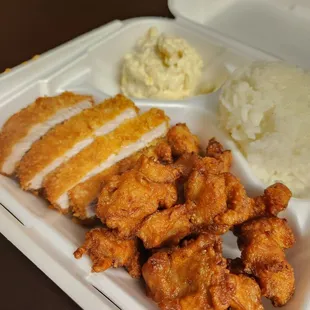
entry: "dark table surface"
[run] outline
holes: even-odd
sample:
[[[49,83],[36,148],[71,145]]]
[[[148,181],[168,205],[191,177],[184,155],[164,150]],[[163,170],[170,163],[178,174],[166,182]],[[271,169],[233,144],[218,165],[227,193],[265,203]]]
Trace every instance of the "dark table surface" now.
[[[1,49],[0,56],[0,73],[6,68],[15,66],[36,54],[40,54],[69,40],[115,19],[125,19],[138,16],[171,16],[167,6],[167,0],[115,0],[111,1],[103,0],[26,0],[11,0],[9,1],[1,1],[0,8],[1,15],[0,24]],[[6,239],[0,233],[0,266],[1,270],[0,291],[0,310],[6,310],[48,309],[66,310],[81,309],[76,304]]]

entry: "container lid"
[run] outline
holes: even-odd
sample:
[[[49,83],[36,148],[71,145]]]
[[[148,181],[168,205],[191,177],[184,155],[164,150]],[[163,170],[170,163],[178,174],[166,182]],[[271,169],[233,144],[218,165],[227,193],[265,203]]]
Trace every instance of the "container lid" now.
[[[181,18],[200,24],[225,36],[240,42],[245,45],[258,49],[287,62],[298,65],[302,67],[310,69],[310,0],[193,0],[169,0],[169,8],[176,17]]]

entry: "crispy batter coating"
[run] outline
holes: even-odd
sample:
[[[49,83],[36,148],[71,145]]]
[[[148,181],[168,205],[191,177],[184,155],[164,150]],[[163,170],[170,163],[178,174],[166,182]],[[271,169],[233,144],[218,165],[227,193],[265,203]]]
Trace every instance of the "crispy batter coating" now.
[[[46,198],[57,208],[64,209],[64,206],[60,206],[59,199],[79,183],[83,180],[86,180],[91,177],[90,173],[97,168],[100,170],[101,165],[112,155],[117,153],[123,148],[140,140],[145,134],[162,125],[167,126],[168,119],[162,110],[156,109],[150,109],[150,110],[133,119],[128,120],[124,122],[117,128],[113,131],[105,136],[97,137],[94,142],[85,148],[79,153],[60,166],[46,177],[44,181],[44,186]]]
[[[231,274],[230,279],[235,287],[236,287],[235,294],[233,294],[230,306],[230,310],[263,310],[264,308],[261,301],[261,291],[259,285],[252,279],[247,276],[241,274],[237,275]]]
[[[6,174],[10,174],[14,172],[14,167],[8,167],[4,169],[3,168],[6,161],[11,154],[15,145],[24,139],[30,133],[32,128],[37,125],[43,124],[47,122],[45,126],[40,131],[36,129],[36,133],[31,133],[39,139],[50,127],[54,123],[48,124],[49,119],[56,115],[56,113],[63,110],[62,115],[64,117],[59,117],[59,121],[64,121],[67,111],[64,109],[73,108],[77,104],[83,101],[89,101],[91,104],[87,107],[90,107],[93,102],[93,98],[90,96],[79,95],[69,92],[65,92],[57,96],[51,97],[38,97],[35,102],[29,105],[9,118],[3,126],[0,133],[0,172]],[[25,143],[19,146],[20,150],[17,157],[24,155],[28,149],[25,149],[26,145]],[[54,124],[58,122],[55,119]],[[21,158],[14,164],[14,166],[18,162]]]
[[[118,230],[120,236],[125,237],[133,236],[145,218],[156,211],[160,207],[170,208],[176,203],[177,197],[175,182],[180,175],[179,171],[171,166],[165,166],[145,156],[141,156],[135,168],[119,176],[112,177],[108,183],[104,187],[99,197],[96,214],[108,227]]]
[[[32,188],[39,189],[32,182],[34,178],[50,165],[54,162],[53,169],[55,169],[55,160],[58,160],[58,166],[63,162],[69,158],[68,151],[76,148],[78,143],[82,144],[84,147],[92,142],[95,136],[97,130],[103,126],[108,124],[106,132],[112,131],[117,124],[122,122],[122,120],[116,121],[115,119],[120,115],[131,110],[133,117],[138,110],[132,101],[120,95],[110,98],[92,108],[85,110],[63,123],[59,124],[52,129],[44,136],[33,144],[31,148],[23,158],[18,168],[18,175],[21,185],[25,189]],[[114,120],[114,124],[108,123]],[[47,170],[44,175],[48,174]]]
[[[230,305],[232,296],[235,292],[235,288],[229,279],[229,272],[226,268],[226,260],[222,257],[221,250],[221,241],[218,236],[206,234],[202,234],[195,240],[191,240],[184,243],[183,247],[178,247],[172,250],[164,251],[159,251],[149,258],[147,262],[142,268],[142,274],[147,286],[149,295],[158,304],[161,309],[169,310],[216,309],[227,309]]]
[[[78,259],[82,257],[85,253],[89,255],[93,263],[92,272],[99,272],[104,271],[111,267],[115,268],[122,267],[126,268],[131,276],[135,278],[139,278],[141,274],[141,267],[139,263],[139,253],[137,245],[137,239],[131,239],[125,240],[120,238],[116,233],[105,228],[96,228],[86,233],[85,243],[74,252],[74,256]]]
[[[206,154],[203,158],[196,153],[183,153],[174,164],[181,170],[183,179],[186,181],[190,174],[194,170],[199,171],[206,174],[207,173],[217,174],[225,172],[229,172],[232,162],[232,156],[231,151],[228,150],[224,151],[222,145],[213,138],[209,142],[207,147]]]
[[[231,259],[227,258],[228,267],[231,273],[236,275],[245,274],[246,276],[246,273],[244,269],[245,268],[241,259],[241,258],[237,257],[239,258]]]
[[[90,215],[89,210],[94,203],[99,194],[101,190],[103,185],[114,175],[118,175],[120,170],[119,163],[118,163],[96,175],[88,180],[77,185],[68,193],[70,202],[70,206],[72,210],[73,216],[81,220],[87,219],[94,216],[92,211]]]
[[[224,173],[223,176],[225,180],[225,193],[226,207],[224,212],[220,213],[214,217],[213,225],[212,230],[218,233],[224,233],[233,227],[233,226],[244,222],[250,218],[256,216],[256,206],[254,200],[248,197],[245,190],[244,186],[241,184],[240,180],[230,173]]]
[[[226,198],[227,208],[223,213],[219,214],[214,218],[214,222],[211,230],[218,233],[224,233],[235,226],[245,222],[247,220],[263,216],[271,215],[275,215],[286,208],[291,197],[291,192],[285,185],[278,183],[272,185],[265,190],[264,195],[253,198],[248,197],[244,188],[239,179],[229,173],[225,173]]]
[[[224,150],[223,146],[214,138],[212,138],[209,142],[206,151],[206,156],[202,159],[202,163],[197,163],[195,167],[196,170],[200,170],[209,173],[216,173],[214,174],[225,172],[229,172],[232,162],[232,155],[230,150]],[[215,159],[216,161],[212,160],[210,159]]]
[[[177,157],[180,156],[185,153],[198,153],[199,151],[199,141],[197,137],[191,133],[186,124],[182,124],[180,123],[170,128],[170,129],[167,134],[167,138],[168,142],[172,149],[172,154]]]
[[[88,180],[77,185],[69,192],[70,202],[74,216],[82,220],[88,219],[90,215],[92,217],[95,215],[89,213],[89,209],[99,195],[103,187],[110,178],[115,175],[119,175],[133,168],[138,161],[141,155],[144,155],[148,157],[152,157],[161,162],[169,162],[172,160],[171,149],[164,138],[160,138],[153,141],[145,148],[122,160],[108,169],[96,175]]]
[[[163,211],[158,211],[148,217],[143,223],[141,227],[137,233],[137,236],[143,241],[144,245],[147,249],[160,247],[165,246],[177,245],[183,238],[191,233],[192,229],[192,225],[189,218],[189,214],[188,210],[185,205],[179,205]]]
[[[217,215],[225,212],[227,208],[226,201],[227,200],[226,193],[226,186],[225,182],[226,174],[204,174],[194,170],[190,176],[187,184],[186,191],[186,204],[194,210],[191,217],[191,222],[197,227],[205,228],[210,225],[214,223],[214,219]]]
[[[283,184],[279,183],[275,183],[264,190],[264,195],[254,198],[256,206],[257,211],[259,216],[263,216],[266,210],[268,214],[276,216],[280,212],[286,209],[288,205],[289,201],[292,196],[291,191]],[[262,212],[259,210],[264,210]]]
[[[223,234],[235,226],[243,223],[250,219],[272,214],[282,210],[287,206],[290,196],[289,190],[282,184],[276,184],[266,189],[264,195],[253,199],[248,197],[243,186],[237,178],[230,173],[212,174],[194,170],[189,177],[186,187],[186,203],[182,206],[174,207],[166,211],[160,211],[150,216],[142,225],[138,233],[146,248],[159,247],[163,245],[167,245],[176,244],[187,235],[193,232],[204,230],[218,234]],[[272,198],[276,194],[278,198]],[[181,169],[182,173],[185,171]]]
[[[172,151],[171,147],[169,145],[166,141],[167,140],[164,140],[159,143],[158,144],[154,150],[155,156],[151,154],[145,154],[146,156],[151,157],[151,155],[159,160],[159,161],[167,164],[171,164],[173,162]]]
[[[252,274],[256,277],[262,291],[263,296],[269,298],[275,306],[283,306],[289,301],[293,294],[295,289],[295,285],[294,272],[292,267],[287,261],[285,257],[284,249],[292,247],[295,241],[294,234],[288,225],[286,220],[275,217],[265,217],[253,220],[242,225],[234,231],[238,238],[238,244],[242,252],[241,258],[245,267],[245,271]]]

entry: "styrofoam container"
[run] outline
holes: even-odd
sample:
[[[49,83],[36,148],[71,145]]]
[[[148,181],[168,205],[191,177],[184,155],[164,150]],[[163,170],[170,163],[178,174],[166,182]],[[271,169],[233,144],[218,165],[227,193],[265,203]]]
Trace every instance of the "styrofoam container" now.
[[[146,32],[149,27],[157,26],[160,31],[178,35],[188,40],[200,53],[208,64],[205,74],[214,79],[224,70],[231,72],[236,68],[253,60],[260,59],[272,60],[281,59],[310,68],[310,43],[306,29],[310,24],[310,13],[310,3],[303,1],[276,0],[269,2],[260,0],[171,0],[168,5],[176,17],[175,20],[159,18],[138,18],[122,22],[118,21],[97,30],[96,34],[85,35],[82,41],[74,44],[70,43],[50,52],[39,59],[0,77],[0,128],[8,117],[33,101],[36,97],[44,95],[54,95],[66,90],[93,94],[97,102],[119,91],[119,76],[121,60],[124,54],[131,50],[138,38]],[[43,200],[21,190],[14,180],[0,176],[0,231],[39,267],[83,308],[92,310],[99,309],[149,310],[158,308],[145,294],[142,281],[133,280],[123,269],[111,269],[104,273],[90,274],[90,260],[86,257],[80,260],[75,260],[72,253],[84,240],[85,229],[73,223],[71,219],[47,208],[46,204]],[[216,126],[216,111],[219,92],[210,94],[177,101],[149,100],[135,100],[138,106],[143,110],[155,107],[163,109],[171,119],[171,124],[186,122],[191,130],[200,137],[203,146],[207,145],[208,139],[215,136],[225,147],[233,151],[233,171],[242,181],[251,195],[260,194],[265,186],[254,176],[245,159],[231,139]],[[296,281],[296,292],[293,298],[283,309],[310,309],[310,267],[308,263],[310,259],[310,200],[292,199],[288,208],[281,216],[286,217],[294,231],[297,241],[294,247],[286,252],[289,261],[295,269]],[[224,244],[224,256],[232,258],[239,256],[235,238],[229,233],[223,236]],[[264,301],[265,309],[273,309],[269,301]]]

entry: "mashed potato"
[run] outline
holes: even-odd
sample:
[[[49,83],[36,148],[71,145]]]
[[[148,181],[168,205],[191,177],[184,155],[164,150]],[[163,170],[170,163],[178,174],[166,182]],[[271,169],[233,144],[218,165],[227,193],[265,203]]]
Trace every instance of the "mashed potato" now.
[[[231,135],[241,148],[255,174],[267,185],[280,180],[292,189],[294,197],[310,198],[310,162],[309,158],[310,152],[310,75],[301,69],[281,63],[254,62],[251,66],[238,69],[223,87],[222,93],[220,97],[220,123]]]
[[[187,97],[195,94],[201,77],[203,65],[203,60],[193,47],[190,46],[184,39],[176,37],[171,37],[164,34],[159,34],[156,28],[152,27],[138,43],[135,50],[125,56],[122,70],[121,85],[121,89],[124,94],[131,97],[144,98],[177,99]]]

